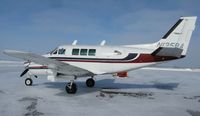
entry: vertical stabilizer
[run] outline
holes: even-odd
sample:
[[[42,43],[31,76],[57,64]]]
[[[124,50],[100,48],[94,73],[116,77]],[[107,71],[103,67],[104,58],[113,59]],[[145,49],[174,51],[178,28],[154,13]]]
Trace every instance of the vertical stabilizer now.
[[[195,16],[191,16],[193,17],[181,17],[169,31],[163,36],[161,40],[157,42],[157,47],[160,48],[158,47],[165,48],[177,48],[182,50],[181,55],[184,55],[185,57],[188,48],[192,33],[195,28],[195,24],[197,17]]]

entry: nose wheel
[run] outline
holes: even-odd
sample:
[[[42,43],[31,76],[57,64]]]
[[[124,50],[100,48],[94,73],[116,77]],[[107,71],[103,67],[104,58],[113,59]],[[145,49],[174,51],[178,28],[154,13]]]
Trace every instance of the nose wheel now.
[[[92,78],[90,78],[86,80],[86,83],[87,87],[91,87],[89,88],[94,87],[95,83],[94,79]]]
[[[26,78],[25,81],[25,85],[27,86],[31,86],[33,82],[31,78]]]

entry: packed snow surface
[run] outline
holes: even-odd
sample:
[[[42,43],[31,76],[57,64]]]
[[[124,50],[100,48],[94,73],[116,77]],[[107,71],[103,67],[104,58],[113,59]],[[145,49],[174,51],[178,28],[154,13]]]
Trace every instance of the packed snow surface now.
[[[159,70],[159,68],[149,68],[137,70],[130,72],[128,78],[114,78],[109,75],[95,76],[96,84],[94,88],[87,88],[85,84],[86,78],[81,78],[76,80],[78,88],[77,94],[72,95],[66,94],[65,89],[64,90],[67,81],[49,82],[45,77],[33,78],[34,83],[33,86],[25,86],[24,81],[26,76],[22,77],[19,77],[20,73],[24,70],[22,63],[16,62],[6,62],[0,61],[0,115],[3,116],[62,116],[108,116],[114,115],[115,116],[200,116],[200,72],[197,70],[193,71],[188,69]]]

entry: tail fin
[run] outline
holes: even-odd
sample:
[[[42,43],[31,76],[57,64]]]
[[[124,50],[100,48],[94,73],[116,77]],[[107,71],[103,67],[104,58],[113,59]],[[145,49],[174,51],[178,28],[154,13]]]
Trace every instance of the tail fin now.
[[[189,44],[191,37],[193,31],[195,27],[195,24],[197,17],[195,16],[191,17],[181,17],[173,27],[163,36],[161,40],[156,43],[158,48],[157,50],[152,53],[153,55],[160,54],[164,54],[166,55],[171,53],[173,54],[171,55],[176,54],[176,58],[178,56],[184,56],[186,55]],[[158,50],[162,48],[166,49],[164,50]],[[162,53],[160,52],[165,51]],[[175,53],[172,53],[173,52]]]

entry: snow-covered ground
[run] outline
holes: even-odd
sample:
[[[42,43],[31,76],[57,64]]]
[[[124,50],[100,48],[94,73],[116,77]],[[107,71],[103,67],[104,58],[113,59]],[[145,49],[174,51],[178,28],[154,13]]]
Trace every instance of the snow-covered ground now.
[[[42,77],[34,80],[34,85],[30,87],[24,85],[24,78],[20,78],[19,76],[23,69],[22,63],[14,62],[0,62],[0,116],[38,116],[42,115],[49,116],[89,116],[109,116],[113,115],[118,116],[192,116],[200,116],[200,71],[188,71],[188,69],[184,69],[175,71],[169,70],[157,70],[156,68],[135,70],[129,73],[129,78],[121,79],[123,78],[114,78],[108,75],[98,76],[95,78],[96,84],[94,88],[87,88],[85,84],[85,78],[78,79],[76,82],[79,88],[76,95],[67,95],[64,89],[66,82],[63,81],[59,82],[50,82],[45,78]]]

